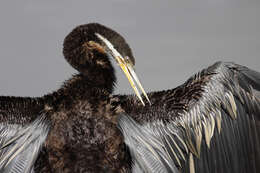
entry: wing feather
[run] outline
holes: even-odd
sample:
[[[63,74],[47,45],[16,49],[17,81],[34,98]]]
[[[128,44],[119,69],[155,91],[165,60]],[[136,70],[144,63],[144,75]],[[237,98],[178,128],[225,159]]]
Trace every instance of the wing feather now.
[[[0,172],[5,173],[30,173],[34,172],[33,170],[34,164],[36,160],[40,150],[47,136],[50,126],[48,120],[46,120],[45,115],[41,115],[35,120],[27,125],[21,126],[23,125],[13,124],[1,123],[0,126]]]
[[[203,89],[200,94],[201,96],[193,105],[188,107],[188,110],[184,111],[177,116],[166,112],[164,117],[175,117],[175,119],[169,122],[165,122],[160,120],[139,124],[133,120],[130,116],[124,115],[119,119],[119,126],[125,138],[125,142],[129,148],[134,162],[133,172],[137,172],[141,170],[144,172],[153,172],[152,170],[163,172],[195,172],[203,173],[214,172],[218,173],[235,172],[239,173],[246,172],[260,172],[260,100],[260,73],[239,65],[231,63],[221,63],[219,62],[197,74],[186,82],[186,93],[192,92],[193,85],[197,80],[208,75],[210,79],[205,84],[201,84]]]

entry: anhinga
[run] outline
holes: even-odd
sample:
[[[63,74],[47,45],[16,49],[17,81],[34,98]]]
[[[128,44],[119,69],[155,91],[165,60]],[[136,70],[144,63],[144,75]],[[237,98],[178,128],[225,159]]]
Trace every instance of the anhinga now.
[[[195,75],[182,85],[174,89],[157,92],[152,92],[146,95],[133,69],[135,61],[129,47],[123,38],[116,32],[99,24],[86,24],[75,28],[65,39],[63,52],[66,59],[79,73],[66,82],[59,90],[38,98],[0,97],[0,172],[127,172],[131,171],[136,172],[259,172],[260,154],[259,148],[260,84],[260,74],[245,67],[231,63],[218,62],[206,69]],[[137,97],[132,95],[112,95],[115,78],[111,62],[112,58],[116,60],[126,75],[135,91]],[[135,83],[139,86],[146,100],[142,100]],[[123,143],[127,143],[128,149]]]

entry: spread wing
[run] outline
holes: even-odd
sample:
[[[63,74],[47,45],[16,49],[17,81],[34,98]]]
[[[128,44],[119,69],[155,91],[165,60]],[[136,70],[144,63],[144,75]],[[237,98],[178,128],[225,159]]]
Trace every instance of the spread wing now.
[[[49,124],[44,115],[41,115],[35,120],[31,123],[23,126],[15,124],[11,124],[1,123],[0,126],[0,172],[5,173],[13,172],[14,173],[30,173],[34,172],[33,168],[41,147],[46,139],[49,129]]]
[[[34,164],[36,160],[40,150],[47,136],[48,132],[50,128],[50,124],[46,117],[44,113],[39,113],[42,109],[42,105],[35,100],[28,98],[6,97],[0,97],[0,172],[3,173],[33,173]]]
[[[217,63],[212,66],[195,75],[185,83],[187,93],[192,93],[194,88],[194,84],[199,85],[197,81],[202,78],[207,79],[207,82],[201,84],[202,90],[195,102],[190,104],[187,110],[180,111],[178,115],[172,115],[173,118],[169,123],[158,119],[148,123],[139,124],[129,116],[123,115],[119,120],[119,126],[125,138],[125,142],[129,147],[133,160],[133,172],[176,172],[219,173],[234,172],[238,173],[251,172],[260,172],[260,87],[260,73],[239,65],[231,63]],[[164,115],[159,116],[172,116],[170,111]]]

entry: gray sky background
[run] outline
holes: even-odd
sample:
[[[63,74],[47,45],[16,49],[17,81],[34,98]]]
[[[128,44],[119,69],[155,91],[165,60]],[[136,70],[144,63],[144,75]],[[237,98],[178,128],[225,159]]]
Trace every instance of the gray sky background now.
[[[240,0],[148,0],[144,1],[138,0],[131,0],[78,1],[66,0],[62,1],[52,0],[37,1],[33,0],[2,0],[0,6],[0,95],[31,96],[40,96],[56,89],[76,71],[64,60],[62,53],[62,44],[64,38],[76,25],[93,22],[97,22],[109,26],[123,35],[131,46],[136,59],[136,70],[138,75],[147,91],[161,90],[175,87],[181,84],[196,72],[220,60],[225,61],[232,61],[260,71],[260,0]],[[133,93],[127,81],[121,72],[117,67],[118,85],[115,93]]]

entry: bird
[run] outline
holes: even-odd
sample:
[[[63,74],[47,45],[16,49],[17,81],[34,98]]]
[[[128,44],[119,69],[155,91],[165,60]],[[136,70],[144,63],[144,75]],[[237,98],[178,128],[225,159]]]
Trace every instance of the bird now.
[[[195,173],[244,173],[249,172],[256,173],[260,172],[260,77],[260,73],[244,66],[229,62],[217,62],[212,65],[202,70],[191,77],[183,84],[173,89],[147,93],[151,103],[151,107],[138,107],[132,103],[136,100],[131,97],[127,96],[121,106],[126,111],[118,119],[118,126],[124,137],[124,141],[128,147],[131,157],[132,164],[131,171],[137,173],[141,172],[152,173],[182,173],[186,172]]]
[[[129,46],[121,35],[113,30],[101,24],[95,23],[88,23],[76,27],[65,37],[63,45],[63,53],[66,61],[79,72],[63,83],[63,85],[57,90],[46,94],[41,97],[26,97],[0,96],[0,172],[30,173],[34,172],[39,173],[60,172],[65,173],[78,172],[126,172],[130,166],[130,157],[123,141],[122,135],[117,127],[117,120],[118,116],[123,111],[120,107],[120,101],[118,97],[113,95],[116,79],[115,72],[111,61],[115,61],[123,71],[137,95],[138,103],[142,106],[149,104],[149,100],[134,70],[135,59]],[[140,91],[143,93],[142,97]]]
[[[135,59],[129,46],[122,36],[106,26],[94,23],[77,26],[65,38],[63,46],[63,52],[65,59],[80,73],[73,76],[63,84],[60,89],[42,97],[32,98],[0,96],[0,172],[115,172],[123,173],[128,172],[171,172],[175,173],[184,172],[259,172],[260,154],[259,148],[260,82],[260,73],[238,64],[226,62],[217,62],[194,75],[183,84],[176,88],[146,93],[134,71]],[[134,91],[135,95],[112,94],[116,79],[110,60],[116,61],[128,79]]]

